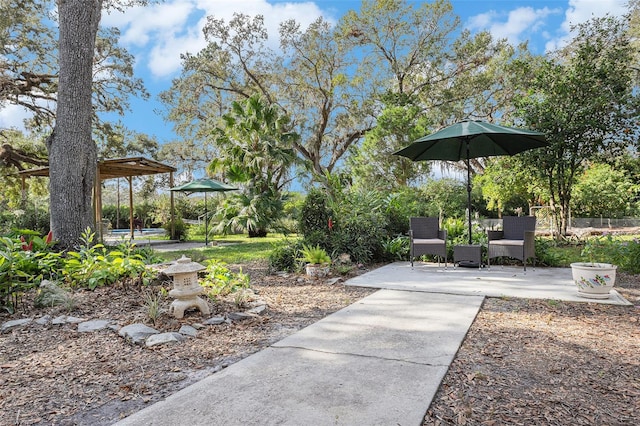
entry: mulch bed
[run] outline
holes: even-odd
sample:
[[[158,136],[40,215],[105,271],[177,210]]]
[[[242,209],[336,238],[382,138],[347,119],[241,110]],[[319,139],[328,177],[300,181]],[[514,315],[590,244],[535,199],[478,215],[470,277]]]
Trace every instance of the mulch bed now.
[[[570,424],[640,424],[640,277],[622,275],[615,288],[637,306],[625,307],[598,304],[514,299],[487,299],[430,407],[425,400],[425,425]],[[250,276],[258,297],[268,303],[268,313],[258,318],[203,328],[196,337],[181,344],[145,348],[128,343],[112,331],[78,333],[72,325],[46,327],[35,325],[19,328],[0,336],[0,425],[108,425],[199,380],[372,293],[370,289],[346,287],[340,283],[331,285],[292,274],[285,276],[268,275],[264,264],[257,263],[242,267]],[[162,331],[175,331],[182,325],[203,321],[198,312],[190,312],[180,321],[164,313],[154,324],[150,321],[144,301],[145,294],[158,288],[116,287],[76,293],[77,307],[71,315],[87,318],[110,318],[123,325],[141,321]],[[11,319],[65,313],[50,309],[36,309],[31,306],[32,295],[26,295],[24,309],[14,315],[0,314],[0,323]],[[212,316],[237,311],[231,296],[215,303]],[[165,309],[171,301],[164,300]]]
[[[640,424],[640,277],[621,275],[615,288],[635,306],[618,306],[593,303],[569,303],[554,301],[491,298],[486,300],[428,410],[423,425],[621,425]]]
[[[14,329],[0,337],[0,425],[108,425],[264,348],[375,291],[368,289],[345,287],[341,282],[332,285],[295,274],[283,276],[268,275],[265,264],[242,265],[242,271],[251,275],[251,285],[259,299],[267,302],[268,310],[264,315],[252,319],[206,327],[199,331],[197,336],[179,344],[164,345],[147,348],[129,343],[111,330],[78,334],[75,325],[53,325],[46,327],[35,324]],[[33,294],[26,294],[23,310],[13,315],[0,315],[0,323],[23,317],[37,318],[48,314],[52,316],[67,314],[88,319],[112,319],[122,326],[141,321],[161,331],[177,331],[181,325],[202,322],[203,318],[198,311],[188,311],[184,319],[178,320],[168,315],[169,299],[162,301],[165,311],[154,324],[149,317],[144,295],[157,293],[160,287],[115,286],[76,293],[76,309],[70,313],[57,309],[37,309],[32,306]],[[243,310],[235,306],[233,296],[220,298],[213,306],[211,317]],[[367,272],[356,269],[351,275]]]

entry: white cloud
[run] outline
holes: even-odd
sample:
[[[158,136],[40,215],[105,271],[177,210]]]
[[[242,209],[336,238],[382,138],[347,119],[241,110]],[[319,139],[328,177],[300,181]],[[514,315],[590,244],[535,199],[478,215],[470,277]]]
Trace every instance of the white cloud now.
[[[193,12],[194,6],[189,0],[178,0],[170,3],[161,3],[145,7],[141,6],[132,7],[123,13],[114,13],[105,15],[102,20],[102,24],[108,26],[115,26],[121,28],[121,35],[120,42],[126,45],[133,46],[143,46],[150,42],[153,37],[167,33],[180,32],[185,26],[190,15]]]
[[[565,12],[565,18],[558,32],[555,37],[547,42],[546,47],[546,51],[553,51],[565,45],[571,39],[571,27],[585,22],[594,17],[601,17],[607,14],[614,16],[620,16],[624,14],[628,11],[627,4],[628,0],[568,0],[568,7]]]
[[[529,36],[540,31],[545,25],[548,18],[552,15],[561,13],[561,9],[551,9],[547,7],[536,9],[532,7],[520,7],[506,13],[494,11],[490,11],[470,18],[468,25],[469,29],[474,30],[488,30],[496,39],[506,39],[512,44],[517,44],[523,41]]]
[[[4,105],[0,108],[0,128],[11,128],[23,131],[25,130],[24,121],[25,120],[33,115],[32,113],[23,107],[12,104]]]
[[[269,42],[272,48],[278,48],[278,27],[280,22],[289,19],[294,19],[305,27],[324,13],[314,2],[292,2],[272,4],[265,0],[168,0],[166,2],[146,7],[134,7],[123,13],[112,13],[103,17],[103,25],[119,27],[122,33],[121,43],[128,48],[136,57],[138,65],[142,64],[149,68],[154,77],[161,78],[169,77],[180,70],[180,54],[188,52],[195,53],[206,46],[202,30],[209,14],[228,22],[233,16],[234,12],[240,12],[250,16],[263,15],[269,35]],[[333,17],[325,16],[328,20],[333,21]]]

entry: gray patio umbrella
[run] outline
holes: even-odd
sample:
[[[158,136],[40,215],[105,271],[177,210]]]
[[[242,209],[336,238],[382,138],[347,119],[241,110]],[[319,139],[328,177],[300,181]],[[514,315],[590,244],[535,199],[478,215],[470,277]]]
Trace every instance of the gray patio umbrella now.
[[[469,228],[468,232],[469,244],[472,244],[471,213],[471,187],[469,159],[474,158],[505,155],[513,155],[531,149],[543,147],[548,145],[543,133],[527,130],[501,126],[479,121],[462,121],[415,141],[410,145],[392,154],[409,158],[414,161],[431,160],[466,161],[467,171],[468,213]]]
[[[207,192],[223,192],[236,190],[239,188],[232,187],[225,184],[209,178],[202,178],[204,179],[195,180],[177,187],[170,188],[171,191],[182,192],[189,194],[197,192],[204,192],[205,196],[205,246],[208,246],[208,222],[207,199]]]

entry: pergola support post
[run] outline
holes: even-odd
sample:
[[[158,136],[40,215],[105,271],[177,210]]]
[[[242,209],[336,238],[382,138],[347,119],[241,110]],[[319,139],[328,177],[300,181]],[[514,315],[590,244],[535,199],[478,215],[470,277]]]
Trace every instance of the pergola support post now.
[[[126,177],[129,185],[129,216],[130,232],[130,236],[131,240],[134,240],[135,236],[134,231],[135,231],[134,226],[134,222],[133,215],[134,217],[133,206],[133,201],[132,176]]]
[[[170,193],[170,215],[171,219],[170,228],[170,239],[175,241],[175,214],[174,195],[173,191],[169,191]],[[173,172],[169,172],[169,187],[172,188],[174,187],[174,181]]]
[[[94,197],[93,204],[95,214],[94,217],[94,229],[97,232],[100,242],[104,242],[104,231],[102,225],[102,196],[101,189],[102,185],[99,165],[96,165],[96,176],[94,184]]]

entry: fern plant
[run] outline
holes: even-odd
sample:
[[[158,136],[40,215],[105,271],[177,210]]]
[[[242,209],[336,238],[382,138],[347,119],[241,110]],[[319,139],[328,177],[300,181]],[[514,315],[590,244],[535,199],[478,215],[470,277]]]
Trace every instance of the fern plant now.
[[[303,245],[302,249],[300,252],[302,256],[300,259],[301,260],[311,264],[320,264],[327,265],[331,263],[331,259],[327,252],[322,248],[318,245],[313,246]]]

